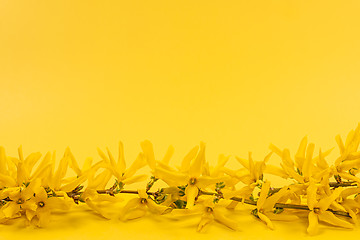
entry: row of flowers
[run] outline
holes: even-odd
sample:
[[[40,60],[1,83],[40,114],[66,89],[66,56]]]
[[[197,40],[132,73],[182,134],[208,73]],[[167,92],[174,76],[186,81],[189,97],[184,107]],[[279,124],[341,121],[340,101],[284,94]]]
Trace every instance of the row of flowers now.
[[[339,135],[335,137],[339,150],[339,155],[331,166],[326,159],[332,150],[315,152],[315,145],[308,142],[307,137],[303,138],[295,155],[291,155],[289,149],[280,149],[271,143],[270,152],[262,161],[255,161],[250,152],[247,159],[235,157],[242,167],[237,170],[225,167],[231,156],[220,155],[217,163],[212,167],[205,158],[205,144],[202,142],[187,153],[179,166],[173,166],[169,163],[175,149],[170,145],[164,157],[159,160],[155,157],[153,147],[150,141],[141,142],[142,151],[128,168],[125,163],[123,143],[119,142],[119,150],[116,159],[109,149],[104,152],[98,149],[101,160],[93,164],[92,158],[87,158],[81,168],[71,151],[67,149],[56,168],[55,153],[48,153],[43,157],[38,153],[32,153],[24,158],[21,146],[18,150],[18,157],[7,156],[3,147],[0,147],[0,222],[4,223],[10,219],[23,218],[27,224],[43,227],[49,224],[51,212],[55,210],[68,210],[76,204],[85,204],[104,218],[113,218],[103,208],[103,202],[119,202],[118,194],[134,194],[135,197],[126,202],[118,216],[124,221],[144,217],[147,213],[167,215],[176,218],[192,215],[201,217],[197,229],[202,232],[209,223],[216,221],[234,230],[239,230],[238,222],[228,216],[236,208],[245,205],[253,206],[250,213],[267,225],[270,229],[274,229],[273,220],[290,221],[297,220],[305,210],[308,215],[307,233],[317,234],[319,220],[336,226],[351,229],[357,224],[360,207],[359,182],[360,153],[358,149],[360,141],[360,123],[357,128],[349,132],[344,143]],[[288,183],[279,187],[272,186],[270,182],[272,176],[282,177]],[[127,189],[126,186],[144,181],[144,187],[136,190]],[[271,165],[270,159],[274,154],[281,158],[280,166]],[[150,174],[139,174],[138,170],[146,166],[150,167]],[[168,186],[152,191],[156,182],[162,182]],[[69,178],[67,172],[69,168],[76,174]]]

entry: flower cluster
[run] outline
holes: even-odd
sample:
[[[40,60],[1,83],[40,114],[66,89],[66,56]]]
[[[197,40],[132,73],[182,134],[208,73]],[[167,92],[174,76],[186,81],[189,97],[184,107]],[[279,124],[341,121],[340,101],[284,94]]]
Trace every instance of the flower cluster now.
[[[199,217],[198,231],[202,231],[211,223],[216,221],[234,230],[240,229],[237,221],[230,217],[236,207],[253,206],[250,212],[257,219],[263,222],[271,229],[275,228],[273,221],[295,221],[306,212],[308,219],[307,232],[312,235],[317,233],[319,222],[325,222],[338,227],[351,229],[357,224],[360,207],[359,169],[360,165],[360,123],[355,130],[350,131],[344,143],[339,135],[335,137],[340,153],[332,165],[326,159],[333,149],[314,153],[315,145],[308,142],[307,137],[303,138],[295,155],[290,154],[289,149],[281,149],[270,143],[270,152],[263,160],[255,161],[250,152],[247,159],[235,157],[242,167],[238,169],[226,167],[231,156],[220,155],[217,163],[212,167],[205,157],[205,143],[201,143],[190,150],[183,159],[180,166],[174,166],[169,163],[175,149],[171,145],[162,160],[156,159],[151,141],[141,142],[141,151],[129,167],[125,162],[123,144],[119,142],[119,151],[116,159],[109,149],[104,152],[98,149],[101,160],[93,164],[92,158],[87,158],[81,168],[68,147],[57,165],[54,153],[47,153],[44,157],[39,153],[32,153],[25,158],[21,146],[18,150],[18,157],[7,156],[3,147],[0,148],[0,222],[4,223],[10,219],[19,218],[25,219],[26,224],[44,227],[49,223],[51,212],[58,210],[67,210],[78,204],[85,204],[104,218],[114,218],[104,208],[104,202],[118,202],[123,200],[118,194],[135,194],[136,197],[127,201],[120,211],[114,214],[123,221],[139,218],[149,214],[167,215],[172,218],[179,219],[183,216]],[[272,186],[270,180],[273,175],[281,178],[287,183],[282,186]],[[280,166],[271,165],[270,160],[276,154],[280,159]],[[144,188],[132,189],[125,188],[132,184],[144,182]],[[149,166],[150,174],[139,174],[139,169]],[[168,185],[155,191],[150,191],[159,183]],[[67,173],[70,168],[76,175],[70,178]]]

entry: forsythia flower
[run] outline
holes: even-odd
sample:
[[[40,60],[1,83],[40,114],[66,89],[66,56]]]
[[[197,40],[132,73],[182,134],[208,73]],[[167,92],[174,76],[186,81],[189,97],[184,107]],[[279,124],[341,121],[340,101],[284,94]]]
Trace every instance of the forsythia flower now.
[[[281,198],[288,194],[288,191],[286,187],[283,188],[269,197],[267,197],[270,189],[270,182],[264,182],[262,185],[260,194],[259,199],[258,199],[256,204],[255,215],[259,217],[262,221],[266,223],[269,228],[273,230],[274,228],[273,224],[270,220],[283,220],[290,221],[298,219],[297,216],[292,215],[288,215],[284,213],[276,214],[274,214],[274,207],[275,205],[279,200]]]
[[[233,191],[229,191],[225,190],[227,198],[236,197],[241,197],[246,198],[250,196],[256,186],[263,178],[263,174],[266,167],[266,162],[271,158],[272,152],[265,156],[264,161],[254,161],[252,157],[252,153],[249,151],[249,156],[247,160],[237,157],[236,158],[240,164],[245,167],[236,171],[223,167],[221,170],[233,178],[226,183],[234,185],[239,181],[240,181],[247,185],[239,190],[235,190],[235,187],[232,188]],[[239,202],[235,201],[232,201],[227,208],[235,208]]]
[[[154,172],[156,176],[168,183],[171,186],[182,185],[186,185],[185,192],[187,199],[187,203],[186,208],[190,208],[193,207],[196,198],[199,192],[199,188],[203,189],[208,186],[215,183],[223,181],[227,179],[226,177],[214,178],[207,176],[201,176],[203,168],[203,164],[205,161],[205,145],[202,141],[200,145],[200,150],[194,161],[189,169],[188,174],[182,173],[171,172],[161,168],[156,168]]]
[[[146,159],[149,166],[153,171],[156,167],[156,165],[158,165],[163,168],[172,171],[174,171],[175,170],[171,167],[169,165],[170,160],[174,152],[174,147],[170,145],[167,150],[166,154],[165,155],[161,161],[156,160],[154,152],[152,143],[148,140],[146,140],[140,143],[144,156],[145,160]]]
[[[336,188],[330,196],[322,197],[318,202],[317,197],[317,187],[314,180],[310,180],[309,188],[308,186],[307,191],[307,198],[308,206],[310,210],[308,217],[309,221],[309,225],[307,229],[307,232],[312,235],[316,234],[318,230],[318,220],[324,221],[333,225],[352,229],[353,225],[343,220],[338,218],[331,212],[327,210],[331,204],[341,193],[343,189],[341,188]]]
[[[191,209],[176,209],[172,210],[171,215],[174,217],[182,216],[195,215],[201,214],[201,218],[197,229],[200,232],[204,230],[207,225],[215,220],[216,221],[234,230],[238,230],[238,224],[237,222],[226,217],[224,215],[220,206],[219,205],[214,203],[212,197],[204,197],[201,199],[199,199],[199,204],[195,206]]]
[[[99,206],[98,207],[98,203],[105,202],[103,201],[112,202],[117,202],[123,200],[115,196],[111,196],[109,195],[99,194],[96,190],[88,188],[81,194],[81,198],[89,207],[102,216],[107,219],[111,219],[111,216],[103,209]]]
[[[345,179],[355,181],[360,183],[360,178],[356,177],[356,175],[359,171],[360,165],[360,151],[358,151],[360,140],[360,123],[355,130],[350,131],[346,138],[345,145],[342,141],[340,135],[336,135],[336,141],[338,145],[340,152],[340,156],[336,160],[334,166],[331,166],[332,173],[335,175]]]
[[[63,198],[57,197],[48,197],[48,195],[46,191],[43,187],[38,187],[35,191],[34,198],[33,196],[31,200],[30,201],[35,204],[36,208],[34,209],[26,209],[26,216],[28,220],[29,221],[33,220],[35,216],[37,217],[35,220],[37,226],[42,227],[44,227],[48,225],[50,221],[50,215],[53,210],[57,209],[66,210],[70,209],[71,200],[67,197]]]
[[[18,215],[18,213],[22,210],[34,210],[36,209],[36,205],[32,200],[36,187],[37,189],[40,185],[40,181],[33,181],[26,187],[20,187],[8,188],[1,191],[0,198],[3,199],[8,197],[11,201],[7,202],[1,209],[1,210],[6,218],[13,218],[13,217]]]
[[[129,184],[145,180],[148,176],[145,174],[139,175],[135,175],[136,171],[141,168],[145,166],[146,162],[145,164],[144,158],[142,154],[139,154],[138,156],[133,163],[127,170],[126,168],[126,164],[124,156],[124,151],[123,144],[120,140],[119,145],[119,151],[117,163],[115,160],[113,156],[108,148],[107,149],[108,156],[107,156],[99,149],[98,148],[98,152],[101,157],[106,163],[106,168],[115,176],[118,181],[123,183],[124,184]]]
[[[136,198],[129,200],[125,206],[123,208],[120,217],[123,221],[128,220],[139,218],[145,216],[147,212],[147,210],[149,210],[154,213],[159,214],[163,214],[168,208],[167,206],[159,205],[154,202],[147,194],[145,189],[138,189],[138,198]]]
[[[340,152],[340,156],[336,159],[335,164],[337,166],[341,164],[341,162],[343,162],[355,160],[360,158],[360,151],[358,151],[358,149],[360,142],[360,122],[355,130],[351,130],[347,136],[345,143],[345,145],[343,142],[340,135],[337,135],[335,139],[338,145]],[[352,163],[356,164],[356,166],[360,166],[358,161],[353,161]]]

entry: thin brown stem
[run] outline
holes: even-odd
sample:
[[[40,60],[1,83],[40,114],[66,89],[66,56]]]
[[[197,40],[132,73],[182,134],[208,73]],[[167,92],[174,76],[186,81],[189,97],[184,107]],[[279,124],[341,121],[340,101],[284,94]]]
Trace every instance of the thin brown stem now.
[[[311,211],[310,210],[307,205],[286,204],[283,203],[277,203],[274,205],[274,209],[275,208],[294,209],[305,210]],[[237,197],[233,197],[229,199],[231,200],[239,202],[243,202],[243,203],[256,206],[257,204],[257,202],[250,199],[245,199]],[[342,211],[336,211],[331,209],[327,209],[327,211],[329,211],[336,215],[350,217],[349,213]],[[217,193],[212,192],[200,191],[200,194],[205,195],[211,195],[216,196]]]

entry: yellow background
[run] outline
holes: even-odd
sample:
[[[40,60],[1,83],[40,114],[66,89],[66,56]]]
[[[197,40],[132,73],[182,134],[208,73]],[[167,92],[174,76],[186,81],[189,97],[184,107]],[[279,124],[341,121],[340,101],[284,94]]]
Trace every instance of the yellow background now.
[[[127,161],[131,162],[140,150],[139,142],[147,138],[154,144],[156,157],[161,159],[169,144],[175,146],[174,163],[178,162],[191,148],[202,140],[207,143],[206,158],[214,164],[219,153],[246,157],[251,150],[255,159],[260,161],[267,152],[270,141],[281,148],[289,147],[293,153],[303,136],[308,135],[310,140],[323,149],[335,146],[334,136],[339,133],[343,136],[360,122],[360,30],[360,1],[139,1],[14,1],[0,0],[0,144],[6,148],[7,154],[15,156],[18,146],[22,143],[25,154],[57,150],[59,157],[68,145],[81,163],[88,155],[98,160],[96,148],[109,146],[115,153],[118,140],[124,141]],[[21,224],[0,225],[0,238],[8,239],[45,237],[53,239],[93,237],[97,239],[110,237],[160,239],[184,238],[188,234],[198,238],[217,239],[221,237],[253,239],[264,237],[271,238],[306,237],[306,218],[294,224],[276,223],[277,230],[272,232],[245,211],[240,213],[246,216],[240,219],[243,231],[233,232],[218,224],[213,224],[204,235],[195,233],[195,223],[183,226],[160,219],[144,219],[129,223],[122,223],[117,220],[108,222],[93,214],[78,209],[68,214],[54,217],[52,225],[47,229],[24,229]],[[331,236],[355,237],[358,231],[343,231],[323,225],[319,237],[324,238]],[[239,167],[232,158],[228,166]],[[331,157],[339,153],[335,149]]]

